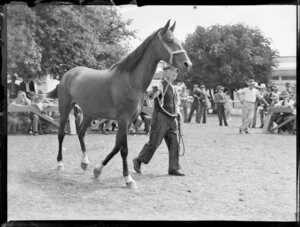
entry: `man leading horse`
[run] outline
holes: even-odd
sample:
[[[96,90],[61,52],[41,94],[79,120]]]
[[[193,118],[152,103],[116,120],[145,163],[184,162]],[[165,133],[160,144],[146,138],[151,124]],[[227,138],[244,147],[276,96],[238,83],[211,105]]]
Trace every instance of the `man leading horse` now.
[[[143,98],[144,94],[154,75],[158,62],[162,60],[179,69],[186,71],[190,70],[192,64],[181,44],[173,34],[175,23],[170,27],[170,20],[166,25],[153,33],[138,47],[131,53],[121,61],[115,64],[109,70],[97,70],[84,67],[75,67],[64,74],[60,83],[54,91],[50,92],[49,96],[58,97],[59,101],[60,125],[58,135],[59,146],[57,158],[58,164],[58,169],[63,169],[64,165],[63,163],[62,146],[65,134],[65,126],[70,112],[75,103],[82,109],[83,117],[78,133],[78,137],[80,142],[82,153],[81,167],[85,170],[89,164],[89,160],[85,144],[85,135],[87,129],[94,118],[102,118],[116,120],[118,123],[118,130],[116,136],[115,146],[104,160],[100,160],[94,169],[94,176],[98,179],[102,170],[113,157],[120,151],[122,159],[124,180],[129,188],[137,188],[136,183],[129,174],[127,161],[128,151],[127,134],[128,136],[128,127],[141,111]]]
[[[159,87],[154,90],[155,94],[154,97],[154,108],[152,116],[152,121],[149,142],[146,143],[137,157],[133,159],[134,170],[138,173],[141,173],[141,163],[148,164],[158,147],[164,139],[168,148],[169,154],[169,167],[168,171],[169,175],[184,176],[184,174],[179,171],[180,167],[179,162],[179,151],[178,128],[178,117],[180,121],[180,106],[179,108],[180,100],[179,95],[176,90],[172,83],[176,79],[177,75],[177,69],[170,66],[164,67],[163,79]]]

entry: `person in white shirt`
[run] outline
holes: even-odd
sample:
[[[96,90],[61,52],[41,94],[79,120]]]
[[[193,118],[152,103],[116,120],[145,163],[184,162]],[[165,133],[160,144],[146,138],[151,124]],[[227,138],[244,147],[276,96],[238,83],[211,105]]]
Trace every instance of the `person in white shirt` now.
[[[253,79],[249,79],[248,83],[248,87],[241,89],[237,92],[237,96],[242,105],[242,124],[239,128],[239,132],[242,133],[242,132],[249,133],[249,132],[248,128],[252,120],[254,115],[255,105],[256,98],[258,98],[264,102],[268,107],[269,105],[264,98],[263,98],[258,90],[254,88],[255,84],[256,84],[254,80]],[[243,99],[241,99],[241,95],[243,95]]]

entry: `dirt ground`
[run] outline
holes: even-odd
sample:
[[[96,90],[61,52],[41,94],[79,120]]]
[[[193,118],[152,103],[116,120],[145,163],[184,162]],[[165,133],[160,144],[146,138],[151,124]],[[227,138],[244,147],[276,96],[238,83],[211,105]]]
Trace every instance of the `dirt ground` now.
[[[142,166],[143,175],[137,175],[132,168],[132,160],[140,151],[144,143],[148,141],[148,136],[144,135],[129,136],[129,150],[128,161],[131,174],[140,188],[136,190],[126,188],[122,175],[122,164],[121,157],[118,153],[104,169],[98,181],[93,178],[93,167],[109,153],[113,146],[115,135],[88,134],[86,138],[88,154],[91,162],[87,171],[83,171],[80,167],[80,147],[77,136],[66,136],[63,146],[64,163],[65,169],[60,172],[56,170],[57,164],[56,160],[58,144],[56,135],[28,136],[8,136],[8,220],[130,220],[234,220],[257,221],[294,221],[296,208],[296,136],[290,135],[262,134],[261,129],[253,129],[250,134],[238,134],[238,127],[241,121],[240,117],[233,117],[229,127],[219,127],[216,115],[209,115],[207,124],[194,124],[194,118],[192,123],[183,125],[183,132],[186,151],[184,156],[180,160],[185,177],[176,177],[167,175],[168,152],[164,142],[158,149],[150,163]]]

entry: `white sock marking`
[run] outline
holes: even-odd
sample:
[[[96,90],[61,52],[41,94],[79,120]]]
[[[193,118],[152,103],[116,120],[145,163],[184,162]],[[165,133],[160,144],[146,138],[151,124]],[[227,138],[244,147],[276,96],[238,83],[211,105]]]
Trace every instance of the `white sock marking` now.
[[[89,162],[88,155],[85,153],[83,153],[82,158],[82,163],[89,164]]]
[[[100,164],[97,164],[95,168],[99,169],[101,172],[104,166],[101,162]]]
[[[134,182],[134,181],[131,176],[132,175],[129,175],[124,177],[126,183],[133,182]]]

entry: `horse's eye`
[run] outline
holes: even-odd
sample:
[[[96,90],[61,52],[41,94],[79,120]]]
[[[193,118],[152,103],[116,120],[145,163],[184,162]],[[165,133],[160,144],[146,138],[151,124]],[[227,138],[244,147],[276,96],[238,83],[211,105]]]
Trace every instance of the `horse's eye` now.
[[[173,40],[171,39],[167,39],[166,42],[169,43],[173,43]]]

